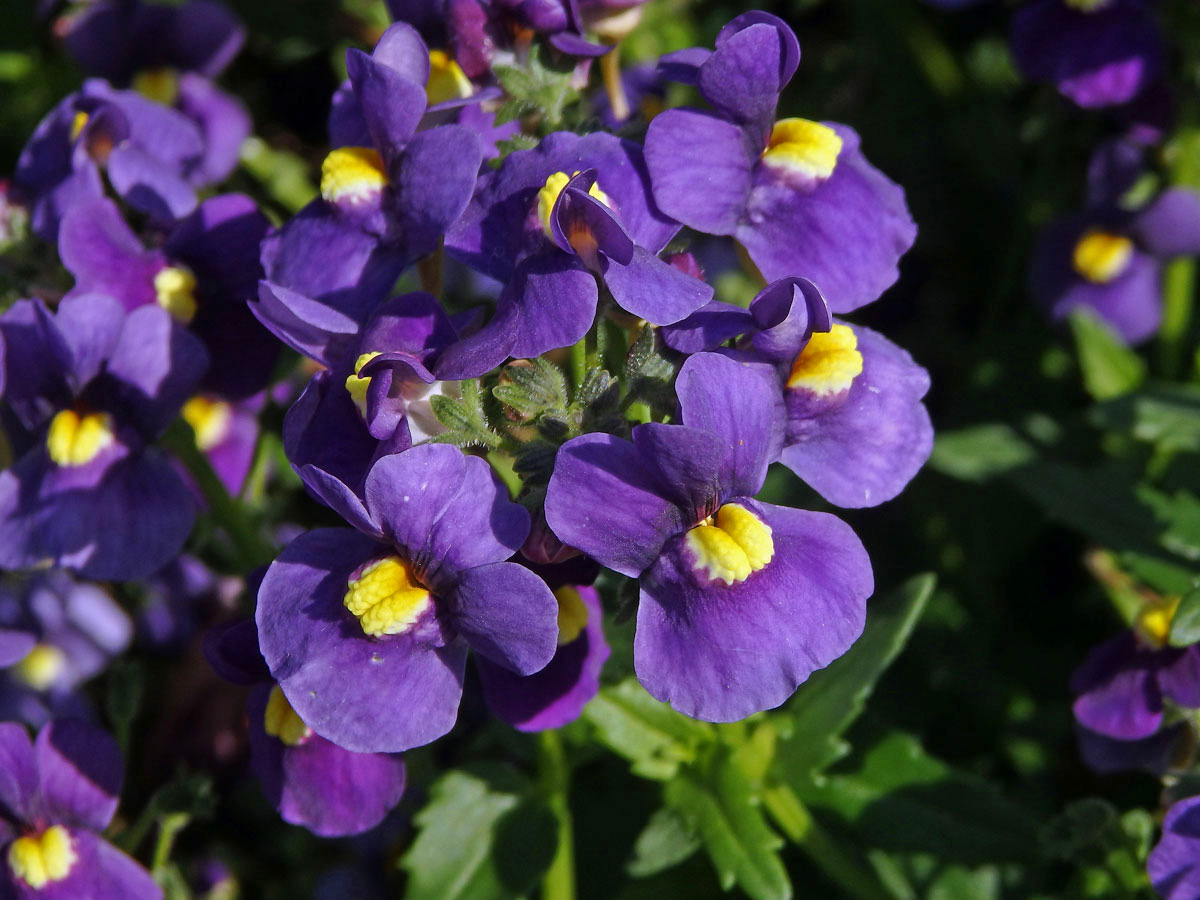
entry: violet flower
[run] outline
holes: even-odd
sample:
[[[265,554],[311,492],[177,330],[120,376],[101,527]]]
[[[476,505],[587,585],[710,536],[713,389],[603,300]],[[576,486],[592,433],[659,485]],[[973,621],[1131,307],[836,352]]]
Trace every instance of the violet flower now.
[[[380,753],[355,753],[339,747],[314,732],[299,718],[270,674],[258,650],[257,630],[252,619],[212,630],[205,638],[204,652],[220,675],[234,683],[253,686],[248,705],[251,766],[262,786],[265,795],[287,823],[306,827],[315,834],[326,837],[357,834],[375,827],[398,804],[405,786],[405,768],[399,755]]]
[[[336,507],[356,529],[317,529],[289,543],[267,572],[258,595],[257,620],[263,657],[295,712],[312,730],[346,749],[361,752],[395,752],[424,744],[448,732],[457,718],[467,647],[520,675],[543,669],[556,652],[558,604],[547,586],[532,571],[506,560],[520,547],[529,529],[528,513],[509,499],[486,463],[445,444],[429,444],[379,459],[366,477],[364,504],[346,487]]]
[[[1200,796],[1192,796],[1174,803],[1168,811],[1162,825],[1162,836],[1147,858],[1147,870],[1154,889],[1163,900],[1198,900],[1200,896]]]
[[[99,293],[118,299],[128,311],[151,303],[162,307],[204,341],[211,361],[202,387],[230,399],[244,399],[264,388],[278,359],[279,349],[245,304],[255,296],[261,272],[258,246],[270,226],[252,199],[238,193],[211,197],[172,228],[161,248],[146,249],[128,226],[115,204],[105,198],[81,200],[64,216],[59,236],[59,250],[64,265],[77,280],[68,297]]]
[[[694,83],[715,110],[673,109],[655,116],[646,135],[646,160],[657,205],[668,215],[703,233],[732,236],[742,245],[767,281],[803,273],[820,287],[834,312],[845,313],[874,300],[898,278],[897,262],[915,240],[916,230],[906,207],[902,190],[867,162],[860,151],[858,134],[844,125],[793,118],[774,121],[779,94],[796,71],[801,56],[797,38],[784,21],[757,10],[737,17],[719,32],[713,53],[697,48],[665,56],[659,67],[667,78]]]
[[[161,567],[179,551],[191,528],[196,508],[187,487],[164,455],[150,446],[176,417],[185,399],[195,391],[208,363],[203,346],[158,306],[145,306],[126,314],[117,300],[99,294],[63,300],[52,316],[40,301],[19,301],[0,317],[0,333],[4,347],[4,399],[31,444],[12,467],[0,473],[0,566],[23,569],[51,562],[99,579],[129,579],[144,576]]]
[[[1165,63],[1165,51],[1148,0],[1030,0],[1013,13],[1010,41],[1016,65],[1031,80],[1054,84],[1060,93],[1081,107],[1091,108],[1122,104],[1132,100],[1157,77]]]
[[[31,900],[35,898],[93,898],[100,900],[161,900],[163,892],[140,865],[99,836],[111,822],[118,805],[123,769],[120,752],[115,740],[107,733],[91,725],[67,719],[55,721],[42,728],[32,744],[23,726],[13,723],[0,723],[0,769],[6,774],[0,787],[0,849],[6,861],[0,880],[0,894]]]
[[[700,353],[688,358],[676,381],[682,425],[643,424],[633,429],[632,444],[608,434],[589,434],[571,440],[560,448],[546,498],[546,518],[558,537],[617,572],[641,580],[634,650],[636,674],[649,693],[691,716],[712,721],[733,721],[782,704],[811,673],[844,653],[861,632],[873,582],[868,555],[850,528],[832,515],[771,505],[751,499],[763,484],[769,462],[778,455],[783,430],[777,390],[762,373],[719,354]]]
[[[441,363],[446,377],[472,377],[488,371],[509,356],[530,357],[577,342],[594,323],[599,295],[595,275],[599,277],[619,307],[659,325],[677,321],[710,300],[711,287],[678,271],[657,256],[677,232],[680,226],[663,215],[651,198],[640,147],[605,133],[578,135],[559,131],[544,138],[536,149],[511,153],[497,170],[481,176],[479,189],[460,221],[446,237],[448,253],[504,284],[494,316],[482,330],[447,353]]]

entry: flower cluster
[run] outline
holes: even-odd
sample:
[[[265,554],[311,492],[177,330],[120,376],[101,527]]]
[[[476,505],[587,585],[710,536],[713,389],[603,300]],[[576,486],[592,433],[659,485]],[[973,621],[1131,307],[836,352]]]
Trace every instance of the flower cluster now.
[[[342,526],[277,531],[292,540],[255,574],[240,566],[255,613],[207,634],[206,656],[225,679],[248,688],[250,762],[283,818],[325,836],[356,833],[377,825],[402,797],[406,775],[400,753],[438,739],[455,727],[471,657],[487,707],[518,730],[537,731],[570,723],[597,692],[610,649],[601,624],[613,589],[637,600],[632,664],[647,692],[693,718],[724,723],[782,705],[811,674],[845,653],[863,630],[874,574],[863,543],[837,515],[758,500],[772,463],[781,463],[833,507],[866,508],[894,498],[925,463],[932,445],[925,370],[879,332],[841,318],[874,301],[899,278],[898,263],[917,235],[900,188],[866,160],[857,133],[842,123],[776,117],[781,94],[800,69],[800,43],[786,23],[764,12],[743,13],[719,31],[714,46],[668,54],[652,69],[622,73],[610,45],[637,23],[637,3],[390,3],[396,19],[370,51],[351,49],[332,105],[318,197],[274,228],[248,196],[210,191],[228,175],[250,125],[239,105],[211,82],[241,45],[240,25],[209,0],[169,6],[100,0],[59,23],[67,49],[95,76],[48,114],[23,153],[12,189],[74,283],[61,295],[19,300],[0,316],[4,427],[14,462],[0,474],[0,566],[15,570],[60,566],[95,580],[145,579],[154,604],[143,624],[156,646],[193,626],[171,606],[221,587],[183,548],[202,505],[229,531],[221,550],[239,561],[241,533],[220,514],[249,481],[263,407],[289,403],[279,442],[301,484]],[[131,640],[131,624],[102,591],[56,570],[35,580],[0,618],[0,657],[41,710],[12,714],[30,723],[69,713],[73,688]],[[108,819],[1,800],[33,831],[11,844],[9,874],[34,892],[110,860],[92,832]],[[583,112],[615,129],[577,134],[531,114],[514,121],[499,70],[535,58],[542,38],[582,83],[598,56],[605,90]],[[705,268],[719,268],[735,244],[756,287],[719,298]],[[658,111],[668,83],[690,86],[703,106]],[[309,380],[294,397],[288,377],[299,371]],[[56,721],[38,749],[68,728]]]

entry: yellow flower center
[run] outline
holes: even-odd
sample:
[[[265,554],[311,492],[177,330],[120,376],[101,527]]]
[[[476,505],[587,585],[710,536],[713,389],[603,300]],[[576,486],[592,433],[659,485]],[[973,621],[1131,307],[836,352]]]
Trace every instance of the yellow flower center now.
[[[1109,4],[1112,0],[1065,0],[1066,5],[1081,12],[1088,13],[1096,12]]]
[[[348,202],[355,203],[367,201],[375,197],[388,184],[385,165],[379,153],[373,149],[364,147],[342,147],[334,150],[328,154],[322,164],[320,191],[323,199],[330,203]]]
[[[151,70],[145,70],[136,74],[132,83],[133,89],[148,99],[166,106],[173,106],[178,98],[179,92],[179,80],[174,70],[167,68],[160,68]]]
[[[558,619],[559,637],[558,641],[559,645],[569,644],[578,638],[587,625],[589,617],[588,609],[577,590],[569,586],[563,586],[553,592],[559,604]]]
[[[550,175],[538,193],[538,218],[547,237],[553,239],[550,217],[555,204],[572,177],[579,174],[578,170],[569,177],[565,172],[559,171]],[[598,183],[592,185],[588,192],[591,196],[607,207],[612,208],[611,199],[599,188]]]
[[[13,669],[15,676],[35,690],[44,691],[56,681],[63,670],[66,660],[64,653],[57,647],[50,644],[38,643]]]
[[[1174,616],[1182,599],[1178,597],[1168,597],[1161,600],[1147,602],[1139,612],[1134,623],[1135,630],[1146,642],[1155,647],[1161,647],[1166,644]]]
[[[474,94],[474,87],[457,62],[444,51],[435,49],[429,52],[430,72],[426,87],[427,102],[432,105],[450,100],[466,98]]]
[[[279,685],[275,684],[271,689],[264,715],[264,729],[267,734],[275,737],[288,746],[298,746],[311,736],[312,731],[294,710]]]
[[[1127,237],[1098,229],[1091,229],[1082,236],[1074,248],[1072,260],[1075,270],[1088,281],[1099,284],[1105,284],[1120,276],[1128,267],[1132,259],[1134,248],[1133,242]]]
[[[155,275],[153,283],[157,304],[168,312],[175,319],[185,325],[190,323],[196,314],[197,308],[195,293],[197,282],[193,273],[185,266],[166,266]]]
[[[409,565],[398,557],[390,556],[370,565],[357,578],[349,582],[343,604],[359,621],[365,633],[372,636],[394,635],[407,631],[432,604],[431,594],[413,578]]]
[[[71,844],[70,835],[66,828],[55,824],[40,834],[22,837],[14,841],[9,850],[8,863],[14,875],[34,890],[39,890],[51,882],[61,881],[67,877],[77,859]]]
[[[82,111],[76,111],[73,117],[70,132],[70,137],[71,141],[75,141],[79,136],[89,120],[89,114]]]
[[[366,418],[367,412],[366,397],[371,380],[371,376],[361,377],[359,373],[368,362],[380,355],[380,351],[373,351],[359,355],[355,363],[354,373],[346,378],[345,387],[359,411]]]
[[[846,392],[863,368],[862,354],[857,350],[857,338],[851,327],[835,323],[829,332],[813,333],[809,341],[794,362],[787,383],[788,388],[807,390],[821,397]]]
[[[767,148],[763,154],[763,161],[769,165],[796,172],[810,179],[823,181],[833,173],[843,145],[842,138],[831,128],[820,123],[800,118],[789,118],[777,121],[773,126]]]
[[[68,467],[82,466],[94,460],[99,453],[113,444],[114,440],[111,417],[103,413],[89,413],[82,416],[72,410],[61,410],[51,421],[46,439],[47,449],[51,459],[59,466]]]
[[[193,429],[197,446],[201,451],[209,451],[222,442],[228,434],[233,414],[229,403],[201,395],[197,395],[188,400],[184,405],[181,412],[184,419]]]
[[[766,566],[774,556],[774,545],[771,528],[753,513],[738,504],[724,504],[715,516],[692,528],[685,537],[687,545],[694,555],[693,570],[706,575],[709,580],[722,582],[728,586],[745,581],[750,575]]]

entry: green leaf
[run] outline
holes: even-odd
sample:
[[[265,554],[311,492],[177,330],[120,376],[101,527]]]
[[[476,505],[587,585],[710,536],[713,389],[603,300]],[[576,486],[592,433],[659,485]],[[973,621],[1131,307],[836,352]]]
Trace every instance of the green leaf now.
[[[1146,363],[1136,352],[1127,346],[1113,330],[1096,315],[1078,307],[1070,314],[1069,321],[1075,340],[1085,389],[1096,399],[1105,400],[1120,396],[1134,390],[1144,381],[1146,374]]]
[[[698,833],[717,872],[720,884],[727,890],[736,885],[754,900],[787,900],[793,895],[790,881],[777,853],[784,841],[768,827],[750,782],[725,752],[719,752],[706,765],[686,767],[664,787],[664,799],[668,806],[676,810],[690,829]]]
[[[655,811],[638,837],[633,848],[633,856],[626,865],[626,871],[631,877],[638,878],[648,877],[676,865],[691,856],[702,845],[698,834],[692,830],[679,812],[671,807],[664,807]]]
[[[936,579],[931,573],[911,578],[883,599],[868,603],[867,623],[864,633],[848,652],[825,669],[814,673],[786,706],[792,721],[791,733],[779,740],[776,753],[776,767],[782,778],[802,794],[820,776],[820,772],[848,752],[848,747],[840,737],[861,712],[876,681],[901,651],[932,593]]]
[[[107,676],[105,704],[108,717],[123,753],[128,756],[130,728],[141,706],[144,692],[144,673],[142,668],[136,661],[122,660],[112,665]]]
[[[478,446],[495,449],[503,443],[502,437],[490,427],[483,405],[482,389],[477,378],[460,382],[460,396],[456,398],[439,394],[430,397],[431,408],[438,421],[446,427],[447,431],[430,439],[433,443],[450,443],[460,447]]]
[[[956,771],[926,753],[914,736],[893,732],[865,753],[858,771],[828,776],[822,784],[809,790],[804,799],[813,807],[836,813],[868,846],[894,852],[936,854],[940,859],[970,864],[1035,859],[1037,851],[1035,822],[1022,809],[983,780]]]
[[[496,65],[493,70],[508,96],[508,100],[502,105],[496,116],[496,125],[502,124],[524,114],[537,112],[541,114],[544,124],[552,130],[562,123],[564,108],[579,97],[578,93],[571,85],[573,68],[567,71],[557,71],[541,63],[540,46],[534,45],[525,64],[521,66]]]
[[[530,890],[548,867],[556,850],[556,819],[531,785],[511,770],[501,766],[482,766],[469,770],[450,771],[431,787],[429,803],[414,817],[419,833],[401,862],[409,877],[404,896],[410,900],[503,900],[520,897]]]
[[[568,388],[562,369],[540,356],[533,360],[524,360],[504,366],[501,373],[502,384],[493,389],[494,395],[503,402],[531,416],[546,410],[563,410],[568,404]]]
[[[1182,597],[1181,601],[1172,618],[1168,638],[1170,645],[1177,647],[1185,647],[1200,642],[1200,587],[1190,591]]]
[[[991,423],[938,434],[930,461],[931,467],[948,476],[970,482],[982,482],[1029,462],[1037,457],[1037,450],[1010,426],[998,423]]]
[[[1098,427],[1126,432],[1138,440],[1157,445],[1165,451],[1200,451],[1200,388],[1190,385],[1156,384],[1147,386],[1144,390],[1097,405],[1090,413],[1090,418]]]
[[[633,773],[649,779],[668,779],[675,775],[681,764],[696,760],[699,747],[716,741],[713,726],[683,715],[651,697],[634,678],[628,678],[617,685],[605,688],[585,707],[583,717],[594,727],[601,742],[630,762]]]

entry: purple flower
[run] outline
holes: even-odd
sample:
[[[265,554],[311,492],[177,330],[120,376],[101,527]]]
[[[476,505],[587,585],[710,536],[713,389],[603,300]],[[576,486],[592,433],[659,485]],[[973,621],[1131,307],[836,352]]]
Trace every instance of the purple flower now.
[[[193,430],[197,446],[206,456],[215,473],[231,496],[236,497],[240,494],[253,463],[259,437],[258,415],[264,400],[262,393],[242,401],[232,402],[214,395],[201,393],[193,396],[182,407],[181,414]]]
[[[0,566],[22,568],[52,563],[77,569],[89,578],[128,579],[146,575],[164,565],[180,549],[191,528],[196,509],[187,487],[164,455],[150,446],[176,417],[183,402],[194,392],[208,364],[203,346],[159,307],[145,306],[126,314],[117,300],[99,294],[63,300],[53,317],[40,301],[20,301],[0,317],[0,333],[4,346],[4,399],[30,445],[12,467],[0,473]]]
[[[562,584],[553,591],[558,604],[559,644],[553,659],[540,672],[522,677],[481,657],[476,657],[484,698],[493,712],[519,730],[530,732],[560,727],[578,718],[584,707],[598,691],[600,671],[610,652],[602,627],[602,609],[595,588],[582,585]]]
[[[0,788],[0,851],[6,856],[1,886],[4,894],[22,898],[94,898],[100,900],[161,900],[162,892],[141,866],[100,837],[117,810],[123,769],[119,748],[111,736],[96,727],[72,720],[57,720],[42,728],[33,744],[22,725],[0,722],[0,770],[6,775]]]
[[[1200,795],[1177,801],[1168,811],[1162,825],[1162,836],[1147,858],[1147,870],[1154,889],[1164,900],[1197,900],[1200,896]]]
[[[85,701],[74,693],[80,684],[102,672],[113,658],[128,647],[134,630],[129,617],[105,591],[93,584],[75,581],[61,569],[34,575],[18,587],[0,592],[0,666],[9,667],[0,681],[0,714],[38,727],[54,715],[69,711],[77,715],[89,710]]]
[[[481,176],[479,189],[460,221],[447,236],[446,248],[453,256],[504,284],[494,316],[484,328],[442,357],[447,377],[470,377],[484,373],[510,356],[531,357],[577,342],[594,323],[599,295],[595,275],[599,276],[619,307],[659,325],[677,321],[711,299],[711,287],[685,275],[656,256],[679,230],[679,225],[661,214],[651,198],[640,148],[606,133],[581,136],[559,132],[547,136],[535,149],[510,153],[498,170]]]
[[[116,205],[104,197],[79,201],[63,218],[58,247],[64,264],[77,280],[68,297],[100,293],[118,299],[128,311],[150,303],[161,306],[205,342],[211,362],[202,387],[230,399],[244,399],[266,386],[280,351],[245,304],[255,296],[261,272],[258,246],[270,227],[252,199],[241,194],[213,196],[173,227],[160,249],[146,249],[126,223]]]
[[[13,186],[31,210],[33,230],[45,240],[55,242],[61,217],[80,199],[104,196],[102,173],[120,198],[161,225],[191,213],[198,202],[187,174],[202,161],[206,144],[197,126],[186,117],[132,91],[116,91],[103,81],[87,80],[81,90],[65,98],[40,122],[18,159]]]
[[[783,429],[777,389],[762,373],[719,354],[699,353],[687,359],[676,382],[682,425],[645,424],[633,429],[632,444],[607,434],[590,434],[570,440],[559,451],[546,499],[546,519],[559,537],[615,571],[640,580],[641,591],[634,645],[635,672],[650,694],[689,715],[712,721],[730,721],[782,704],[811,673],[844,653],[861,631],[873,583],[869,558],[850,528],[831,515],[779,507],[752,499],[763,483],[769,462],[778,455]]]
[[[868,163],[859,150],[859,135],[844,125],[793,118],[774,121],[779,94],[799,66],[800,48],[792,29],[776,17],[757,11],[738,16],[718,34],[715,52],[693,49],[665,56],[660,66],[665,76],[694,83],[715,112],[679,108],[659,114],[650,124],[646,139],[646,159],[656,202],[666,214],[701,232],[736,237],[768,282],[801,273],[819,285],[834,312],[845,313],[874,300],[898,278],[897,262],[917,235],[901,189]]]
[[[398,804],[405,785],[405,768],[399,755],[380,753],[356,753],[343,749],[317,734],[299,718],[278,685],[272,681],[259,651],[255,622],[248,620],[215,629],[206,636],[204,651],[220,675],[240,684],[254,685],[248,703],[251,763],[267,797],[286,822],[307,828],[316,834],[329,837],[357,834],[375,827]]]
[[[1127,631],[1093,649],[1073,676],[1071,686],[1076,698],[1073,709],[1077,721],[1090,731],[1109,737],[1127,741],[1143,739],[1155,734],[1164,722],[1164,700],[1186,709],[1200,708],[1200,647],[1172,648],[1157,639]]]
[[[506,561],[521,545],[529,529],[528,513],[510,500],[484,460],[467,456],[449,445],[430,444],[379,459],[367,475],[363,503],[346,488],[336,507],[357,529],[320,529],[296,538],[269,568],[259,591],[257,616],[262,654],[296,714],[317,733],[344,748],[358,752],[395,752],[424,744],[448,732],[456,720],[467,647],[522,676],[541,670],[551,659],[556,648],[558,604],[544,582],[526,568]]]
[[[1161,322],[1161,279],[1163,262],[1173,257],[1200,252],[1200,197],[1188,189],[1170,188],[1139,212],[1131,213],[1111,205],[1099,206],[1049,225],[1041,234],[1035,247],[1030,274],[1030,287],[1036,301],[1057,321],[1065,319],[1075,307],[1083,307],[1098,315],[1130,343],[1137,343],[1155,334]]]
[[[1011,45],[1017,65],[1030,80],[1054,84],[1061,94],[1083,108],[1094,108],[1129,102],[1155,79],[1164,65],[1165,51],[1149,5],[1145,0],[1031,0],[1016,11],[1012,20]]]

